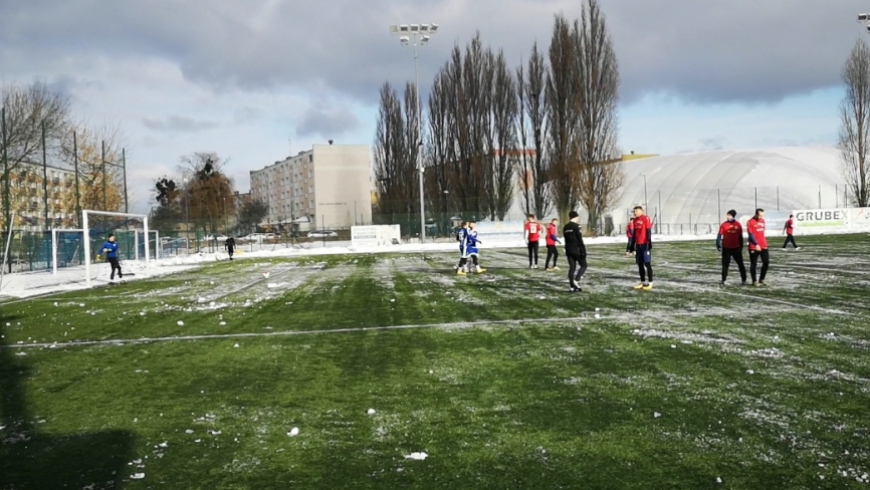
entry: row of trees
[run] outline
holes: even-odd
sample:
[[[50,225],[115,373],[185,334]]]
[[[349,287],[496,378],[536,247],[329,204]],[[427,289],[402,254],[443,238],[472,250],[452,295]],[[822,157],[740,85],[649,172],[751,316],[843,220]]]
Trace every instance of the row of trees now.
[[[127,203],[126,198],[123,150],[119,146],[117,129],[93,129],[73,119],[68,98],[50,89],[42,82],[28,85],[8,84],[1,88],[2,108],[0,112],[0,191],[2,195],[2,212],[0,224],[4,230],[11,224],[12,211],[16,213],[14,228],[27,224],[44,229],[77,226],[81,209],[124,211]],[[55,213],[65,215],[63,219],[53,218]],[[47,177],[50,172],[55,174],[55,178]]]
[[[502,52],[485,46],[478,33],[463,50],[457,45],[435,77],[427,105],[424,135],[419,130],[415,85],[406,84],[402,98],[388,82],[382,86],[374,146],[379,214],[418,215],[417,152],[421,150],[426,173],[424,196],[429,209],[445,218],[457,212],[502,221],[519,191],[524,213],[548,216],[554,209],[563,219],[568,212],[581,206],[586,210],[592,227],[609,207],[623,182],[617,138],[618,65],[605,19],[597,0],[586,0],[580,18],[572,22],[559,14],[555,19],[549,49],[545,56],[535,44],[526,63],[512,70]]]
[[[183,230],[196,230],[206,233],[231,233],[231,229],[251,231],[261,222],[268,212],[266,205],[259,201],[248,201],[237,202],[233,181],[223,171],[226,161],[213,152],[198,152],[190,155],[182,156],[177,176],[164,176],[156,180],[154,188],[157,205],[152,211],[152,219],[156,227],[167,229],[177,228],[183,223]]]
[[[851,53],[842,71],[842,78],[847,90],[840,109],[841,120],[839,141],[843,173],[850,193],[853,197],[853,205],[860,207],[870,207],[870,48],[864,40],[858,40]]]

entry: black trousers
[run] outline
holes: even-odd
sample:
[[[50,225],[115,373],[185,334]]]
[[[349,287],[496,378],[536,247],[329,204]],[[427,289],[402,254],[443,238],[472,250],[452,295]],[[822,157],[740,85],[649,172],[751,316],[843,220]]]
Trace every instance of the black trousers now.
[[[114,279],[115,271],[117,269],[119,279],[122,278],[122,273],[121,268],[119,262],[117,258],[107,258],[111,266],[111,272],[110,279]]]
[[[539,241],[528,241],[529,266],[536,265],[538,264],[538,259]]]
[[[234,252],[234,248],[232,247],[228,247],[227,249],[230,260],[232,260]]]
[[[761,251],[750,251],[750,273],[754,284],[757,276],[756,273],[758,259],[761,258],[762,264],[760,274],[757,281],[764,282],[769,266],[769,250],[763,250]]]
[[[545,264],[545,268],[549,268],[551,257],[553,262],[553,267],[556,267],[558,256],[558,248],[554,245],[547,245],[547,256]]]
[[[647,284],[649,282],[653,282],[653,272],[651,264],[651,252],[649,244],[636,244],[636,262],[638,266],[640,279],[643,284]]]
[[[588,268],[586,256],[584,255],[565,253],[568,261],[569,267],[568,275],[569,283],[572,287],[579,284],[581,278],[585,273]]]
[[[742,253],[743,248],[722,248],[722,281],[726,282],[728,272],[730,265],[732,257],[737,264],[740,275],[742,281],[746,283],[747,275]]]
[[[630,253],[634,252],[634,244],[633,244],[631,239],[628,239],[628,240],[626,248],[626,253]]]
[[[787,235],[787,237],[784,243],[782,248],[787,248],[788,243],[791,243],[794,248],[797,248],[797,246],[793,235]]]

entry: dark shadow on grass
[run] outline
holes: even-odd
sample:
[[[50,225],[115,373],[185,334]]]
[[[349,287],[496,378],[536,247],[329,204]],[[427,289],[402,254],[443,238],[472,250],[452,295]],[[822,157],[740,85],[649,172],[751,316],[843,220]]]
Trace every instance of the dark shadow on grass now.
[[[26,361],[27,357],[16,355],[22,351],[8,347],[6,338],[0,338],[0,426],[4,427],[0,432],[0,489],[6,490],[79,488],[110,489],[123,488],[131,472],[126,465],[132,458],[133,435],[125,431],[114,430],[66,435],[38,434],[35,417],[26,400],[26,387],[31,368]],[[13,322],[17,317],[0,313],[0,325]]]

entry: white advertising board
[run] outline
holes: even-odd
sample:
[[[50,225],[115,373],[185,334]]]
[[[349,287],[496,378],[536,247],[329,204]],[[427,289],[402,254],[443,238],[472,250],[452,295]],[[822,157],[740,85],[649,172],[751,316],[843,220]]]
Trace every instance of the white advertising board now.
[[[381,247],[391,245],[400,241],[400,225],[373,225],[369,226],[351,226],[351,241],[353,247]]]
[[[847,209],[823,209],[819,210],[797,210],[793,212],[794,216],[796,231],[818,232],[849,231],[851,228],[850,224],[851,210]]]
[[[855,231],[870,231],[870,208],[854,208],[850,210],[850,226]]]

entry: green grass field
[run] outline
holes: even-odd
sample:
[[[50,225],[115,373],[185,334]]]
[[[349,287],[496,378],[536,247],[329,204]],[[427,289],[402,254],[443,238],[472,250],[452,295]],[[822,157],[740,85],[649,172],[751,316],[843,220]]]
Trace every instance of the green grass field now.
[[[111,287],[0,304],[0,490],[81,488],[276,489],[669,489],[818,489],[866,488],[870,479],[870,238],[863,236],[803,238],[801,252],[773,251],[768,288],[718,286],[718,256],[711,243],[658,244],[655,249],[656,283],[653,292],[634,291],[636,268],[617,245],[591,247],[584,293],[567,293],[564,257],[560,273],[527,270],[523,250],[482,250],[487,274],[457,278],[452,269],[457,254],[335,256],[292,260],[251,259],[210,265],[191,272]],[[415,451],[429,454],[426,460],[405,459]]]

